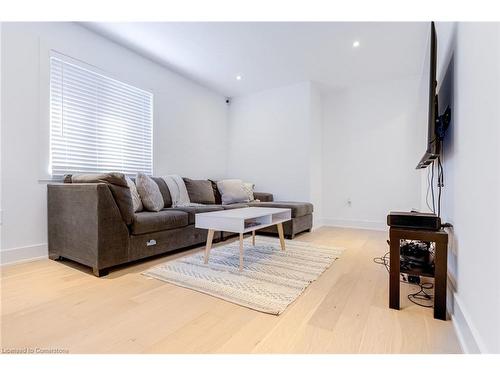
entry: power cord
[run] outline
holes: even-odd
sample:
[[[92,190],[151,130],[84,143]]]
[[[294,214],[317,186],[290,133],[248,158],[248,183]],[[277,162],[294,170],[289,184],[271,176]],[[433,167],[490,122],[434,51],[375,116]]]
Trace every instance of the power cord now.
[[[409,294],[408,299],[413,303],[417,305],[422,307],[431,308],[433,307],[432,300],[433,295],[428,294],[425,290],[433,289],[434,285],[431,283],[420,283],[422,284],[418,284],[420,288],[419,292]],[[431,305],[423,304],[416,301],[418,300],[431,301]]]
[[[438,197],[437,208],[438,206],[437,216],[440,217],[441,207],[441,197],[442,189],[444,186],[444,177],[443,166],[441,162],[441,157],[440,155],[437,159],[438,163],[438,180],[437,184],[438,188]]]
[[[433,160],[430,166],[431,168],[431,182],[430,182],[432,201],[432,212],[434,213],[436,212],[435,207],[435,203],[434,184],[434,160]]]
[[[426,204],[428,209],[433,212],[433,208],[430,206],[429,201],[429,194],[431,186],[431,182],[430,177],[431,170],[429,167],[427,170],[427,182],[426,199]]]

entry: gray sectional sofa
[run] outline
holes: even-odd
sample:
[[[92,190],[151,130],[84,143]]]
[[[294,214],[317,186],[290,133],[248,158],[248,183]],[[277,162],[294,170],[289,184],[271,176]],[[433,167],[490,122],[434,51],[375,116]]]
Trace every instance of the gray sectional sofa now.
[[[274,202],[272,193],[254,193],[255,198],[261,201],[228,205],[212,204],[196,207],[172,207],[172,199],[164,179],[152,177],[159,188],[164,201],[164,208],[158,212],[133,212],[131,192],[122,174],[115,173],[103,175],[95,175],[78,180],[66,177],[64,183],[48,184],[48,236],[49,258],[54,260],[66,258],[91,267],[95,276],[101,276],[107,273],[110,267],[175,250],[202,244],[206,241],[207,231],[194,226],[196,213],[253,206],[291,208],[293,219],[283,224],[285,235],[291,239],[298,233],[311,230],[313,208],[312,204],[299,202]],[[221,240],[232,234],[215,232],[214,241]],[[276,233],[275,226],[262,230],[268,233]]]

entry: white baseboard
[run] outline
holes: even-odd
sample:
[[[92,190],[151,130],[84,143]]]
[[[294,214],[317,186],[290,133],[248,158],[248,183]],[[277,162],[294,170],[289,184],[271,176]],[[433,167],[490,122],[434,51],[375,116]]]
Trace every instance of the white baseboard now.
[[[313,222],[312,231],[313,231],[323,226],[324,226],[324,222],[322,218],[318,218],[318,219],[313,217]]]
[[[361,220],[336,219],[333,218],[324,218],[321,223],[325,226],[332,226],[346,228],[365,229],[383,231],[387,231],[387,225],[385,222],[381,222]]]
[[[45,242],[45,244],[40,244],[22,247],[2,250],[0,253],[0,264],[5,265],[37,260],[47,258],[48,256],[48,246]]]
[[[460,344],[464,353],[469,354],[487,353],[487,351],[465,308],[460,298],[456,293],[453,293],[453,297],[454,301],[453,305],[452,322]]]

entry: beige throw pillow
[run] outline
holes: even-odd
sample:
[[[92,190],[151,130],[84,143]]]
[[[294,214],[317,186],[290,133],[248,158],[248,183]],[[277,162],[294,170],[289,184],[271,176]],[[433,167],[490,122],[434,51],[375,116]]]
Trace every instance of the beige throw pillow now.
[[[148,176],[142,173],[138,173],[136,179],[136,184],[137,190],[140,196],[142,203],[144,207],[147,211],[152,211],[156,212],[161,210],[164,206],[164,201],[162,195],[158,186],[154,180]]]
[[[249,198],[247,194],[243,189],[242,184],[242,180],[236,179],[229,179],[225,180],[217,181],[217,187],[221,194],[222,203],[223,205],[237,203],[244,203],[249,202]]]
[[[249,201],[250,202],[251,202],[255,201],[254,194],[253,195],[255,185],[252,183],[247,182],[243,182],[242,185],[243,190],[244,190],[248,197]]]
[[[132,179],[128,177],[126,177],[127,185],[129,186],[131,193],[134,212],[138,212],[143,210],[143,206],[140,195],[139,194],[136,186]]]

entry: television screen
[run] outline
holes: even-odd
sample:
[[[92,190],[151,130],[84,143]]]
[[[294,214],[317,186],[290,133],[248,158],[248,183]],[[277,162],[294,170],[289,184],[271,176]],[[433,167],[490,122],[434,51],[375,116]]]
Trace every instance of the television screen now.
[[[431,164],[433,160],[437,158],[439,153],[439,141],[435,132],[437,108],[436,91],[437,84],[436,80],[437,60],[437,40],[434,22],[432,22],[431,25],[430,48],[429,59],[429,82],[428,115],[428,127],[426,151],[417,166],[416,169],[425,168]]]

